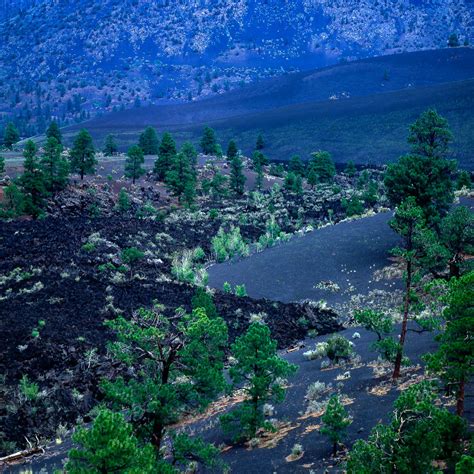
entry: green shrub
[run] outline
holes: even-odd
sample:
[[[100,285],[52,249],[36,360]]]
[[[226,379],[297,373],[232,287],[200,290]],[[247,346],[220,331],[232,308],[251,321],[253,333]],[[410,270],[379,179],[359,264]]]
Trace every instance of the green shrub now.
[[[249,253],[249,246],[244,241],[241,235],[239,227],[231,227],[230,231],[227,234],[222,227],[219,230],[217,235],[211,241],[214,254],[217,261],[222,262],[235,256],[247,256]]]
[[[19,386],[20,392],[26,400],[31,401],[36,401],[39,396],[39,388],[38,384],[30,381],[27,375],[23,375],[23,377],[21,378]]]
[[[235,290],[235,295],[239,297],[245,297],[247,296],[247,292],[244,284],[240,285],[236,285]]]
[[[82,246],[82,250],[89,253],[94,251],[96,248],[95,244],[91,242],[87,242]]]
[[[327,340],[326,353],[327,356],[332,362],[337,364],[341,360],[347,360],[351,358],[354,353],[353,344],[349,340],[344,337],[340,335],[334,335]]]

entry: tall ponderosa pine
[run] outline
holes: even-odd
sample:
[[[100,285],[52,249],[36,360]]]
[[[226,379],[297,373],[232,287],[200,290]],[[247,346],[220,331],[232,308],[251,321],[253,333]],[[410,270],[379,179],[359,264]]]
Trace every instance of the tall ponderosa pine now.
[[[241,159],[238,155],[232,159],[230,168],[230,187],[233,192],[238,195],[243,195],[245,187],[246,178],[243,172],[243,164]]]
[[[413,286],[417,277],[416,266],[417,262],[416,241],[417,234],[423,227],[424,222],[422,209],[416,205],[416,200],[412,197],[405,201],[397,208],[394,219],[389,224],[403,239],[403,247],[398,247],[393,251],[395,255],[403,260],[405,267],[405,283],[402,324],[397,353],[395,359],[395,365],[393,375],[393,379],[399,378],[403,357],[404,345],[406,337],[410,309],[413,302],[416,298],[413,291]]]
[[[95,156],[95,150],[92,138],[88,131],[84,129],[82,129],[75,138],[72,149],[70,153],[71,170],[79,174],[82,181],[85,175],[95,173],[95,167],[97,164],[97,160]]]
[[[437,224],[442,216],[447,212],[454,198],[452,176],[456,168],[455,162],[446,159],[449,144],[453,138],[446,120],[430,109],[422,114],[410,128],[408,140],[412,147],[411,154],[401,157],[398,162],[388,166],[384,179],[387,195],[393,205],[397,205],[410,196],[414,198],[417,205],[421,207],[429,224]]]
[[[142,166],[144,163],[144,154],[142,149],[137,144],[128,149],[127,156],[125,163],[125,176],[132,179],[132,183],[135,184],[135,181],[145,174],[145,170]]]
[[[154,173],[157,177],[157,179],[161,181],[165,179],[167,173],[170,171],[172,163],[177,153],[176,144],[171,134],[166,131],[163,135],[162,140],[159,146],[158,153],[158,157],[154,165]]]
[[[70,166],[68,160],[62,156],[62,146],[53,135],[46,140],[41,160],[41,166],[44,174],[47,190],[54,193],[63,189],[67,186],[69,179]]]
[[[110,344],[109,349],[114,358],[123,362],[129,369],[127,379],[120,377],[113,381],[104,381],[102,385],[107,398],[119,409],[124,410],[124,414],[133,426],[136,436],[145,440],[149,440],[154,447],[156,456],[160,458],[163,439],[173,425],[189,410],[198,410],[207,406],[226,386],[223,374],[224,349],[227,342],[227,326],[221,318],[209,318],[201,307],[188,315],[180,313],[173,317],[164,316],[161,306],[156,306],[152,309],[141,309],[133,314],[131,320],[120,317],[105,324],[117,333],[117,341]]]
[[[62,144],[62,135],[58,124],[56,121],[52,121],[48,127],[46,131],[46,137],[49,138],[54,138],[57,140],[58,144]]]
[[[44,202],[44,198],[47,194],[45,183],[45,178],[37,156],[37,146],[32,140],[28,140],[25,145],[24,153],[23,173],[18,179],[18,183],[21,187],[24,194],[24,211],[35,218],[41,215],[42,209]]]
[[[159,145],[159,141],[158,136],[156,131],[152,126],[148,126],[140,135],[138,144],[143,151],[144,155],[154,155],[158,154]]]
[[[112,156],[118,153],[118,146],[116,142],[115,137],[113,134],[108,134],[105,140],[104,147],[104,151],[103,149],[104,154],[108,156]]]
[[[0,155],[0,178],[5,172],[5,159],[4,157]]]
[[[165,181],[168,188],[174,196],[177,196],[180,201],[190,204],[194,201],[196,184],[196,177],[195,172],[187,156],[180,152],[173,159],[169,170],[166,175]]]
[[[261,151],[265,146],[265,142],[263,137],[262,134],[259,134],[257,138],[256,143],[255,149],[258,151]]]
[[[202,152],[207,155],[213,155],[217,153],[217,142],[216,135],[214,129],[207,126],[204,129],[202,138],[200,144]]]
[[[5,128],[3,140],[5,145],[7,149],[12,149],[13,145],[18,142],[20,137],[17,129],[13,123],[9,122]]]
[[[254,438],[259,428],[273,429],[270,423],[265,421],[263,410],[263,405],[269,401],[280,402],[284,399],[285,390],[281,380],[296,372],[297,367],[280,358],[277,353],[277,342],[271,338],[270,329],[264,324],[254,322],[249,327],[245,334],[237,338],[232,347],[232,356],[236,359],[236,363],[229,369],[229,374],[234,384],[239,385],[245,381],[244,390],[246,397],[239,407],[220,418],[225,430],[233,434],[235,439],[249,439]]]
[[[457,415],[462,416],[464,411],[465,389],[467,383],[474,374],[474,270],[459,279],[451,279],[447,302],[447,306],[443,314],[446,321],[446,326],[444,330],[437,338],[440,344],[436,353],[426,356],[429,369],[439,374],[449,387],[454,387],[457,401],[456,406]]]
[[[309,163],[309,170],[313,170],[317,177],[319,182],[331,182],[336,172],[335,166],[331,156],[329,152],[323,151],[319,151],[311,154],[312,157]]]

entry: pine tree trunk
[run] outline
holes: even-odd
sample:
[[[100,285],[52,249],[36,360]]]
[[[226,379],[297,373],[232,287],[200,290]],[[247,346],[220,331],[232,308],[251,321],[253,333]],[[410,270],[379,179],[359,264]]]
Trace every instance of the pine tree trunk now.
[[[400,376],[402,357],[403,359],[403,349],[405,341],[407,330],[407,326],[409,310],[410,300],[411,287],[412,271],[412,265],[411,261],[407,261],[407,270],[406,291],[404,305],[404,311],[401,331],[399,343],[399,347],[396,358],[395,363],[392,379],[396,379]]]
[[[333,456],[334,458],[337,454],[337,448],[338,444],[336,440],[333,445]]]
[[[458,393],[457,398],[456,410],[456,414],[459,416],[463,416],[464,410],[465,387],[465,378],[466,377],[462,376],[460,381]]]
[[[83,181],[84,175],[84,171],[82,168],[80,173],[81,177],[81,181]]]

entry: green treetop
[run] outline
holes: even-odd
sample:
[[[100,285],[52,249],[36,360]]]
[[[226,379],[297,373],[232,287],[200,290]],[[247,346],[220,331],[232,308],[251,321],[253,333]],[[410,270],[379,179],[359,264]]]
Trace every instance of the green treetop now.
[[[344,170],[344,172],[347,176],[352,177],[354,177],[357,171],[355,165],[353,161],[349,161],[346,166]]]
[[[159,145],[159,141],[156,130],[153,127],[149,126],[140,134],[139,141],[139,145],[145,155],[154,155],[158,154]]]
[[[140,439],[151,442],[155,449],[155,455],[160,458],[164,436],[171,431],[171,426],[179,420],[182,415],[190,410],[198,410],[206,407],[215,396],[226,387],[223,372],[224,348],[227,341],[227,326],[221,318],[209,318],[201,307],[189,314],[178,313],[172,318],[164,315],[160,306],[156,306],[152,309],[141,309],[133,314],[132,319],[126,319],[121,316],[114,320],[106,322],[107,326],[116,332],[118,341],[109,344],[109,350],[114,357],[129,367],[127,380],[119,376],[115,381],[104,380],[103,385],[107,398],[120,410],[124,410],[124,414],[133,426],[135,433]]]
[[[434,472],[433,461],[438,460],[451,460],[457,456],[461,440],[465,433],[465,425],[462,419],[452,414],[444,408],[440,408],[436,403],[436,395],[433,384],[429,382],[423,382],[411,386],[400,394],[394,405],[394,412],[388,425],[378,424],[372,431],[367,441],[363,440],[356,441],[349,455],[347,466],[347,474],[372,473],[429,473]]]
[[[410,196],[414,198],[417,205],[421,207],[427,220],[430,225],[439,223],[439,219],[447,212],[454,198],[452,176],[456,168],[455,162],[446,159],[449,143],[453,139],[446,120],[439,116],[435,111],[430,109],[421,115],[417,121],[411,126],[408,140],[412,147],[412,153],[401,157],[398,162],[388,166],[384,179],[387,195],[393,205],[397,205]]]
[[[55,138],[59,144],[63,143],[62,142],[62,135],[59,127],[57,122],[56,121],[52,121],[49,125],[46,131],[46,137],[49,138]]]
[[[298,155],[293,155],[290,160],[288,169],[295,174],[297,174],[301,176],[304,176],[305,172],[305,167],[301,159]]]
[[[88,131],[83,128],[77,135],[74,141],[72,149],[70,153],[71,170],[79,174],[82,181],[85,175],[95,173],[95,167],[97,164],[97,160],[95,156],[95,150],[92,138]]]
[[[338,446],[345,437],[347,428],[352,422],[348,416],[343,404],[341,402],[338,395],[333,395],[329,400],[326,410],[322,418],[323,426],[320,430],[322,434],[327,435],[333,444],[333,455],[336,456]]]
[[[235,140],[231,139],[229,142],[227,150],[227,159],[230,161],[235,157],[238,155],[238,149]]]
[[[118,147],[115,138],[116,137],[112,134],[108,134],[105,140],[104,149],[103,151],[105,155],[110,156],[112,156],[118,153]]]
[[[456,401],[456,411],[459,416],[463,415],[464,410],[465,388],[467,383],[474,373],[474,309],[473,305],[474,297],[474,271],[471,272],[458,279],[451,279],[447,302],[447,306],[443,314],[446,321],[446,326],[444,330],[437,338],[440,344],[436,353],[426,356],[428,364],[428,369],[439,374],[449,387],[455,387]]]
[[[171,134],[166,131],[163,135],[162,140],[159,146],[158,153],[158,157],[154,165],[154,172],[158,179],[159,180],[164,180],[167,173],[171,170],[171,165],[177,153],[176,144]]]
[[[151,444],[141,444],[134,435],[132,425],[126,422],[122,414],[113,412],[102,408],[89,428],[80,427],[73,435],[73,441],[79,446],[69,451],[66,471],[71,474],[98,473],[111,473],[118,472],[126,474],[134,474],[164,472],[159,470],[154,450]],[[173,473],[172,469],[165,472]]]
[[[142,166],[144,163],[144,157],[143,150],[137,144],[128,149],[127,158],[125,162],[125,176],[132,179],[132,183],[135,184],[136,179],[138,179],[145,174],[145,170]]]
[[[37,154],[37,149],[36,145],[32,140],[28,140],[25,145],[24,153],[23,174],[17,179],[23,191],[24,195],[24,211],[36,218],[41,215],[41,209],[43,205],[43,200],[47,193],[46,188],[45,177],[41,169],[40,163]]]
[[[165,181],[168,188],[174,196],[177,196],[180,201],[190,204],[194,201],[196,184],[196,177],[195,172],[188,158],[184,153],[180,152],[173,159],[169,170],[166,175]]]
[[[20,137],[17,129],[13,123],[9,122],[5,128],[3,140],[6,147],[6,148],[11,150],[14,144],[18,142]]]
[[[234,384],[240,384],[245,381],[244,390],[246,394],[246,398],[238,408],[221,417],[225,430],[234,434],[235,439],[249,439],[254,438],[259,428],[272,429],[270,424],[264,420],[263,405],[269,401],[280,402],[284,399],[285,391],[281,379],[292,375],[296,370],[296,366],[290,364],[277,355],[277,343],[271,337],[270,329],[264,324],[254,322],[249,327],[245,334],[237,338],[232,347],[232,355],[236,360],[236,364],[230,368],[229,374]]]
[[[5,172],[5,159],[4,157],[0,155],[0,178]]]
[[[53,135],[47,139],[41,159],[41,166],[44,174],[47,190],[54,193],[63,189],[68,185],[70,166],[68,160],[62,156],[62,146]]]
[[[200,144],[202,152],[207,155],[212,155],[216,154],[217,150],[217,141],[214,129],[210,128],[211,127],[206,126],[204,130],[202,138]]]
[[[256,143],[255,149],[260,151],[260,150],[264,149],[265,145],[264,139],[262,135],[263,134],[259,134],[257,138]]]
[[[238,195],[243,195],[244,193],[246,178],[243,172],[243,164],[241,159],[238,155],[232,159],[230,167],[230,187],[233,192]]]
[[[194,146],[191,142],[187,141],[186,140],[181,147],[181,153],[183,153],[187,158],[192,167],[195,168],[197,164],[197,158],[198,154]]]
[[[318,178],[318,182],[330,182],[335,175],[336,171],[332,158],[329,152],[323,151],[319,151],[311,154],[312,157],[309,163],[309,169],[313,169]]]

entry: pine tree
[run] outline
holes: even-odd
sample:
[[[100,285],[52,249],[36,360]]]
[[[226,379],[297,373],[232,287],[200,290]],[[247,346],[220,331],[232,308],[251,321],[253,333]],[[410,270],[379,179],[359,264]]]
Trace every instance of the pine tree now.
[[[197,157],[198,155],[196,150],[192,143],[188,141],[187,141],[182,145],[181,149],[181,153],[182,153],[186,156],[190,163],[194,169],[197,165]]]
[[[462,417],[464,410],[465,388],[467,383],[474,373],[474,310],[473,306],[474,296],[474,271],[472,271],[461,278],[451,280],[447,301],[447,306],[443,313],[446,323],[445,330],[436,338],[440,343],[438,351],[425,357],[428,363],[428,369],[439,374],[444,381],[450,386],[454,386],[456,395],[456,414]]]
[[[62,190],[67,186],[69,179],[69,172],[70,168],[68,160],[62,157],[62,147],[55,137],[52,136],[47,139],[41,159],[41,166],[45,179],[45,184],[48,191],[53,193]]]
[[[113,134],[108,134],[105,140],[104,147],[104,151],[103,149],[104,154],[108,156],[112,156],[118,153],[118,146],[116,142],[115,137]]]
[[[403,247],[398,247],[392,252],[397,256],[402,259],[405,265],[405,286],[403,308],[403,317],[401,330],[393,375],[393,379],[397,379],[400,375],[401,366],[403,359],[403,353],[407,330],[410,309],[413,302],[416,298],[413,292],[413,286],[417,277],[416,264],[417,264],[416,241],[416,234],[423,228],[424,222],[422,209],[417,206],[414,198],[408,198],[396,210],[394,219],[390,222],[390,226],[402,237],[404,242]]]
[[[460,45],[459,39],[457,34],[455,33],[451,33],[448,39],[448,47],[459,47]]]
[[[408,140],[412,147],[412,153],[401,157],[398,162],[388,166],[384,179],[387,195],[393,205],[397,205],[412,195],[417,205],[421,207],[430,226],[439,223],[439,219],[446,213],[454,199],[452,177],[456,167],[455,162],[446,159],[449,144],[452,139],[452,135],[445,120],[434,111],[430,109],[421,115],[417,121],[411,126]]]
[[[71,474],[96,473],[107,473],[120,472],[126,474],[132,474],[164,472],[173,473],[172,468],[168,471],[158,470],[154,448],[149,444],[141,445],[138,439],[134,436],[132,425],[126,422],[122,414],[113,412],[107,409],[101,409],[91,426],[87,428],[79,427],[71,438],[80,447],[71,449],[68,455],[69,459],[65,467],[67,472]]]
[[[46,137],[49,138],[54,138],[57,140],[58,144],[62,144],[62,135],[59,127],[57,122],[56,121],[52,121],[48,127],[46,131]]]
[[[121,316],[105,324],[117,333],[117,342],[110,343],[109,350],[113,357],[123,362],[129,369],[127,379],[120,377],[113,381],[105,380],[102,385],[107,398],[119,409],[124,409],[124,414],[133,426],[137,437],[150,439],[157,457],[161,455],[161,450],[164,437],[185,412],[191,409],[196,410],[205,408],[217,394],[226,386],[223,374],[224,347],[227,341],[227,326],[221,318],[209,318],[201,307],[188,315],[179,314],[174,317],[168,317],[163,314],[161,306],[156,305],[153,309],[141,309],[134,313],[131,319],[126,319]]]
[[[431,382],[426,381],[411,386],[400,394],[394,405],[394,411],[391,418],[391,422],[387,425],[379,423],[372,431],[367,441],[363,440],[356,441],[349,455],[347,466],[347,474],[372,473],[429,473],[434,472],[434,461],[449,460],[456,457],[461,442],[466,430],[463,420],[437,404],[434,386]]]
[[[450,131],[448,122],[433,109],[428,109],[420,115],[420,116],[410,127],[408,139],[408,143],[412,145],[412,154],[419,156],[424,156],[430,158],[442,158],[446,157],[449,151],[449,145],[453,138],[452,132]]]
[[[316,172],[313,168],[309,168],[309,170],[307,176],[307,183],[312,187],[316,186],[316,185],[318,181],[318,176]]]
[[[468,189],[468,190],[472,188],[472,182],[470,173],[464,170],[463,170],[459,172],[458,179],[457,178],[456,188],[459,190],[463,189],[464,187]]]
[[[193,310],[200,308],[204,310],[207,316],[212,319],[219,317],[219,315],[211,294],[203,288],[199,287],[196,292],[192,299],[192,306]]]
[[[270,329],[266,325],[256,322],[252,322],[245,334],[237,338],[231,349],[232,354],[237,363],[230,368],[229,374],[234,384],[239,385],[245,380],[244,390],[247,398],[241,403],[240,407],[221,417],[221,421],[225,430],[234,434],[235,439],[249,439],[254,438],[259,428],[272,429],[271,425],[264,420],[263,405],[269,401],[280,402],[284,399],[285,391],[280,380],[295,373],[297,368],[278,356],[277,351],[277,342],[271,338]]]
[[[345,437],[347,428],[352,422],[340,400],[338,395],[333,395],[329,400],[325,413],[322,417],[323,426],[320,431],[324,434],[328,436],[333,444],[333,456],[336,456],[338,446]]]
[[[196,179],[195,172],[190,163],[188,158],[180,151],[173,159],[169,170],[166,175],[165,181],[168,188],[174,196],[177,196],[180,201],[190,204],[194,201],[195,195]]]
[[[230,161],[235,157],[238,155],[238,149],[235,140],[231,139],[229,142],[227,150],[227,160]]]
[[[83,181],[84,175],[95,173],[95,166],[98,164],[95,156],[95,150],[92,138],[88,131],[84,129],[82,129],[75,138],[72,149],[70,153],[71,171],[78,173]]]
[[[44,198],[47,194],[45,183],[45,178],[41,168],[37,154],[37,149],[36,145],[32,140],[28,140],[25,145],[24,153],[23,174],[18,178],[18,182],[21,187],[24,194],[24,211],[35,218],[39,217],[41,215],[44,202]]]
[[[325,151],[319,151],[311,154],[312,157],[309,164],[309,169],[313,169],[318,178],[318,182],[330,182],[334,178],[336,171],[331,155]]]
[[[149,126],[140,134],[139,141],[139,146],[143,151],[144,155],[157,155],[159,148],[159,141],[158,136],[156,131],[153,127]]]
[[[344,170],[344,173],[351,178],[355,176],[356,172],[356,168],[354,163],[353,161],[349,161],[346,166]]]
[[[20,137],[19,138],[19,133],[17,129],[13,123],[9,122],[6,127],[4,133],[4,144],[6,148],[11,150],[14,144],[18,142]]]
[[[117,209],[121,212],[123,213],[127,212],[130,208],[131,204],[130,203],[130,199],[128,194],[124,188],[121,188],[118,195],[117,205]]]
[[[265,145],[264,139],[262,135],[263,134],[259,134],[257,138],[256,143],[255,149],[258,151],[264,149]]]
[[[217,141],[214,129],[210,128],[211,127],[206,126],[204,130],[202,138],[200,144],[202,152],[207,155],[215,155],[217,151]]]
[[[125,176],[132,179],[132,183],[135,184],[136,179],[138,179],[145,174],[145,170],[142,166],[144,163],[144,156],[142,148],[137,145],[135,145],[128,149],[127,158],[125,162]]]
[[[292,172],[297,175],[304,176],[305,172],[305,170],[304,165],[301,159],[298,155],[295,155],[291,157],[288,168],[290,172]]]
[[[177,153],[176,144],[171,134],[166,131],[163,135],[162,140],[159,146],[158,153],[158,157],[154,165],[154,172],[158,180],[165,180],[166,174],[170,171],[172,163]]]
[[[233,192],[238,195],[243,195],[244,193],[246,178],[243,172],[243,165],[242,161],[238,155],[232,159],[231,163],[230,176],[230,187]]]
[[[5,172],[5,159],[4,157],[0,155],[0,178]]]

